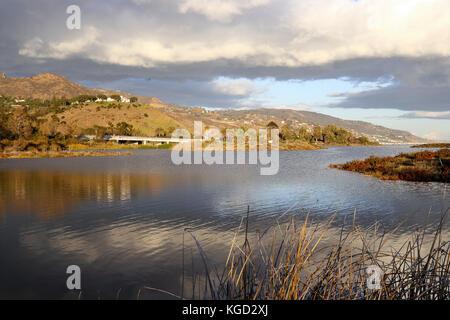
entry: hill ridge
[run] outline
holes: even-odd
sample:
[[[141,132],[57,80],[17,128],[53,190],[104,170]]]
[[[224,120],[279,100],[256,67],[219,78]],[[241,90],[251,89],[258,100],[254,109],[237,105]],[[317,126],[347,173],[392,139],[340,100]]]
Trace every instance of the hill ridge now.
[[[367,136],[373,140],[383,142],[415,143],[429,141],[422,138],[417,137],[406,131],[387,128],[364,121],[356,120],[347,120],[311,111],[287,109],[274,109],[264,108],[244,110],[228,109],[209,112],[203,108],[185,107],[163,102],[157,98],[153,97],[135,95],[141,104],[148,104],[159,109],[168,116],[182,124],[186,125],[194,120],[202,120],[206,123],[219,126],[241,126],[247,124],[258,126],[264,126],[269,120],[275,120],[282,124],[286,122],[297,127],[303,123],[312,126],[316,125],[323,126],[331,124],[351,130],[356,134]],[[102,94],[108,95],[119,94],[129,98],[134,95],[129,93],[98,88],[89,88],[69,80],[63,76],[50,73],[43,73],[21,78],[8,78],[4,73],[0,73],[0,95],[8,96],[16,98],[37,98],[43,100],[50,100],[54,97],[59,98],[63,97],[70,98],[85,94],[93,95]]]

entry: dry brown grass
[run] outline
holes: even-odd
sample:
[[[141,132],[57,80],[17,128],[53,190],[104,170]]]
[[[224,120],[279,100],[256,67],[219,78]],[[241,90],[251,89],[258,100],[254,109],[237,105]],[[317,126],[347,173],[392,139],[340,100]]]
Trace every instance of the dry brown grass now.
[[[179,123],[164,113],[163,110],[150,106],[138,104],[120,103],[89,103],[69,108],[63,112],[57,114],[58,118],[64,121],[64,125],[60,123],[57,128],[57,132],[63,133],[67,126],[75,128],[77,133],[82,133],[83,130],[94,127],[94,125],[105,127],[109,127],[110,122],[114,124],[121,122],[126,122],[133,125],[134,129],[138,131],[139,135],[152,136],[156,136],[156,129],[160,127],[166,130],[170,127],[180,127]],[[53,114],[49,114],[44,117],[47,121],[51,120]]]
[[[437,151],[424,151],[406,154],[402,153],[394,157],[384,157],[384,158],[372,156],[364,160],[356,160],[348,162],[344,164],[331,164],[330,168],[337,168],[343,170],[357,172],[377,177],[386,180],[400,180],[424,182],[450,182],[450,149],[442,149]]]
[[[186,230],[196,242],[204,267],[204,287],[200,290],[201,282],[198,277],[192,277],[192,299],[209,299],[302,300],[340,300],[345,299],[394,300],[398,299],[439,300],[450,298],[450,244],[448,239],[444,241],[442,232],[447,210],[436,227],[436,231],[428,243],[425,232],[413,234],[410,239],[397,248],[386,247],[387,240],[395,231],[374,237],[369,235],[374,228],[363,229],[354,223],[348,231],[341,230],[338,241],[332,245],[324,246],[322,242],[334,220],[336,213],[325,223],[317,224],[310,222],[308,214],[302,223],[298,223],[293,219],[283,227],[278,223],[264,231],[258,238],[255,243],[251,244],[248,235],[248,215],[245,223],[245,227],[241,224],[231,245],[228,257],[221,273],[210,263],[200,244],[190,230]],[[380,289],[374,291],[368,287],[368,266],[377,266],[384,272],[380,279]],[[182,291],[184,291],[184,239],[183,242],[183,280]],[[238,245],[238,234],[243,233],[243,242]]]

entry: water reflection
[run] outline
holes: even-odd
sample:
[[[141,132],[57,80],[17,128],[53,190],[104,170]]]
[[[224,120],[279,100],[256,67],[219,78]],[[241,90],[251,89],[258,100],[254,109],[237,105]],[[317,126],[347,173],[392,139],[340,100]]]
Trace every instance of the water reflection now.
[[[280,152],[280,172],[275,176],[260,176],[257,166],[174,166],[170,160],[170,152],[149,150],[133,151],[134,155],[125,157],[54,159],[24,159],[0,161],[0,298],[75,298],[65,287],[65,268],[71,264],[79,264],[83,271],[83,290],[88,298],[114,298],[120,288],[122,298],[135,298],[140,287],[147,285],[179,293],[181,272],[181,245],[185,228],[191,228],[213,263],[220,265],[224,261],[236,228],[250,205],[250,237],[255,238],[258,232],[276,224],[275,220],[290,207],[285,219],[294,216],[301,221],[308,211],[314,221],[325,221],[338,209],[336,224],[326,235],[326,242],[332,244],[342,222],[351,223],[356,209],[356,223],[366,228],[378,221],[378,232],[389,231],[403,223],[397,235],[390,240],[392,244],[399,244],[418,227],[428,227],[430,232],[444,210],[450,205],[446,192],[447,185],[440,183],[410,183],[399,181],[383,181],[353,173],[329,169],[327,165],[367,157],[372,154],[386,156],[409,151],[406,147],[388,147],[333,148],[316,151]],[[198,272],[202,268],[194,241],[188,236],[185,240],[187,258],[190,264],[192,256]],[[143,292],[141,298],[167,297]],[[450,229],[447,224],[443,236],[448,238]],[[186,273],[191,276],[190,265]]]
[[[126,201],[141,194],[157,194],[175,182],[171,177],[156,174],[150,175],[141,175],[126,173],[115,174],[111,173],[104,174],[68,173],[63,171],[9,170],[0,170],[0,200],[2,204],[0,208],[0,216],[19,212],[45,218],[54,218],[64,215],[82,201],[92,200],[102,202]]]

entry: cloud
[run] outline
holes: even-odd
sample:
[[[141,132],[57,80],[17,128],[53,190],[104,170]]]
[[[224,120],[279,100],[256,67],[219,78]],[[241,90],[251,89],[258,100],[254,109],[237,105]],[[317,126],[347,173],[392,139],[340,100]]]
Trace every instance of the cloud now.
[[[92,48],[98,41],[98,35],[99,33],[97,29],[93,27],[87,27],[87,32],[81,33],[81,36],[69,41],[59,41],[61,42],[53,41],[46,44],[40,37],[36,37],[26,42],[19,51],[20,55],[38,58],[42,58],[65,59],[71,56],[83,53],[88,48]]]
[[[432,132],[422,135],[423,138],[434,141],[442,141],[446,140],[445,138],[438,133],[436,132]]]
[[[237,80],[232,80],[221,78],[210,81],[171,81],[152,79],[139,79],[131,78],[107,82],[91,81],[84,81],[83,84],[89,87],[101,87],[113,90],[119,89],[141,95],[150,96],[156,96],[162,100],[169,102],[187,106],[196,106],[221,108],[240,107],[247,106],[248,103],[253,107],[262,105],[263,101],[258,101],[253,98],[254,96],[264,92],[265,88],[256,87],[252,82],[243,79]]]
[[[374,87],[365,89],[355,92],[335,92],[327,94],[328,97],[335,98],[348,98],[362,94],[367,93],[369,93],[376,90],[380,90],[380,89],[379,85],[378,87]]]
[[[444,56],[450,56],[450,19],[439,13],[450,11],[450,3],[445,0],[423,1],[407,1],[389,0],[377,1],[361,0],[356,2],[344,0],[330,2],[326,0],[285,1],[281,12],[276,10],[277,16],[269,16],[270,20],[263,20],[265,14],[231,25],[216,26],[200,21],[192,22],[189,12],[200,12],[208,17],[216,19],[227,19],[235,14],[245,15],[242,10],[263,5],[267,10],[282,3],[259,0],[247,1],[187,0],[178,5],[182,15],[171,12],[160,25],[155,25],[154,21],[136,20],[132,23],[120,20],[128,15],[120,15],[115,19],[89,20],[93,12],[86,12],[87,17],[84,25],[89,24],[101,33],[96,36],[103,39],[94,46],[82,46],[77,49],[84,57],[104,63],[146,67],[161,63],[171,64],[213,61],[220,59],[231,59],[256,67],[297,67],[311,65],[321,65],[332,62],[358,58]],[[57,40],[40,37],[46,50],[37,54],[29,50],[21,50],[22,54],[31,57],[61,58],[73,49],[65,42],[63,49],[55,44]],[[372,23],[374,11],[383,13],[373,28]],[[123,31],[111,25],[118,22],[124,26]],[[153,1],[146,4],[149,8],[160,3]],[[140,13],[129,7],[129,11],[139,17]],[[83,41],[88,36],[80,36],[76,41]],[[80,33],[90,33],[89,28]],[[177,27],[186,24],[183,28]]]
[[[393,85],[375,90],[368,90],[356,93],[347,94],[346,98],[337,103],[328,105],[329,107],[350,108],[371,108],[380,109],[391,108],[403,110],[414,110],[421,111],[426,110],[439,112],[450,110],[450,87],[432,86],[411,86],[400,84]]]
[[[450,111],[434,112],[421,111],[417,111],[415,112],[410,112],[402,115],[400,118],[409,118],[413,119],[417,118],[428,119],[449,119],[450,121]]]
[[[261,105],[265,103],[255,96],[256,92],[249,82],[253,79],[270,77],[279,80],[345,79],[356,82],[379,82],[380,86],[376,90],[353,93],[336,93],[333,107],[352,108],[393,108],[411,111],[441,112],[449,110],[450,70],[450,21],[444,13],[450,11],[450,2],[446,0],[361,0],[357,1],[343,0],[252,0],[248,1],[190,0],[181,1],[157,0],[78,1],[82,14],[82,29],[77,31],[66,29],[65,24],[67,3],[49,0],[3,0],[0,15],[0,69],[8,75],[23,76],[41,72],[56,72],[76,81],[96,80],[100,86],[122,79],[127,80],[119,84],[126,88],[132,78],[153,78],[152,86],[139,84],[136,88],[141,92],[147,90],[158,96],[186,105]],[[237,79],[237,83],[216,83],[222,77]]]
[[[365,0],[351,1],[305,0],[307,1],[293,1],[286,16],[286,20],[290,30],[295,31],[296,36],[290,43],[294,47],[303,49],[292,55],[296,61],[312,61],[313,65],[333,61],[363,57],[392,57],[396,56],[413,57],[432,55],[448,56],[450,52],[450,46],[441,42],[450,40],[450,34],[446,31],[450,26],[450,21],[439,11],[444,9],[449,10],[450,2],[436,0],[430,1]]]
[[[258,94],[263,93],[266,89],[261,89],[256,87],[251,81],[244,79],[239,80],[231,81],[216,80],[211,84],[216,92],[226,95],[235,96],[247,96],[253,94]]]
[[[183,0],[179,5],[179,10],[181,13],[194,12],[204,16],[213,21],[226,22],[230,22],[233,16],[242,14],[244,10],[245,10],[268,4],[271,0],[248,0],[244,1],[240,0]]]

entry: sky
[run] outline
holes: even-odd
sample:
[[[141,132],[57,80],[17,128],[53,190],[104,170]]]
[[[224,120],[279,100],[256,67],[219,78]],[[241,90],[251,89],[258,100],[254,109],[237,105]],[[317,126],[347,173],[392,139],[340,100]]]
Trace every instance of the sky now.
[[[157,97],[164,101],[189,106],[244,109],[259,108],[289,108],[323,113],[345,119],[366,121],[396,129],[402,129],[428,139],[450,141],[450,1],[443,0],[158,0],[0,0],[0,71],[11,77],[23,77],[45,72],[56,73],[87,86],[122,90],[130,93]],[[66,11],[69,4],[80,7],[80,29],[67,29],[66,22],[70,15]]]

